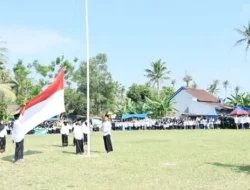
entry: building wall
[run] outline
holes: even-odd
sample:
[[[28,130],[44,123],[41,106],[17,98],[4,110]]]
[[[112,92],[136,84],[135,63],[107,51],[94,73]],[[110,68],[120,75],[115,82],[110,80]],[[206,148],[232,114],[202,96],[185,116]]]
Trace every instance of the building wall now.
[[[171,100],[175,102],[174,106],[173,107],[177,110],[175,116],[177,117],[181,116],[181,113],[182,115],[187,108],[188,110],[188,106],[193,102],[193,98],[195,98],[190,94],[188,93],[184,90],[180,91],[177,95],[176,93],[176,96]]]
[[[190,114],[197,115],[217,115],[215,108],[215,107],[216,106],[205,103],[201,102],[192,102],[189,106],[189,108]]]
[[[216,114],[215,107],[215,106],[200,102],[195,101],[193,96],[185,91],[186,90],[182,90],[171,100],[175,102],[175,103],[173,107],[177,110],[175,116],[176,117],[178,117],[182,115],[182,114],[186,114],[203,115],[212,115]]]

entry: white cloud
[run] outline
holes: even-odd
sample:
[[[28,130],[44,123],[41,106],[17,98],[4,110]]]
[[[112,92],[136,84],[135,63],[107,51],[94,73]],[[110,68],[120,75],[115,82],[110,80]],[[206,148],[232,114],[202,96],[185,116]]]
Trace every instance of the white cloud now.
[[[44,29],[40,29],[21,27],[9,27],[7,28],[0,28],[0,37],[2,37],[2,40],[7,41],[7,46],[11,54],[28,54],[28,55],[50,50],[51,49],[59,46],[63,44],[67,44],[73,41],[69,38],[62,36],[56,32],[54,31]]]

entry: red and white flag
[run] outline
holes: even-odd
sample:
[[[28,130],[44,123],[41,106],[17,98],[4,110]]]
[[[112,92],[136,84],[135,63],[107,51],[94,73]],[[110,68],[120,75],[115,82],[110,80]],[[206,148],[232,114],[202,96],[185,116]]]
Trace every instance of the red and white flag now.
[[[19,113],[20,113],[20,116],[18,120],[20,123],[22,130],[23,133],[26,134],[31,130],[41,123],[49,119],[54,116],[58,115],[64,112],[65,112],[64,99],[64,69],[62,69],[53,83],[39,95],[26,103],[21,109]]]

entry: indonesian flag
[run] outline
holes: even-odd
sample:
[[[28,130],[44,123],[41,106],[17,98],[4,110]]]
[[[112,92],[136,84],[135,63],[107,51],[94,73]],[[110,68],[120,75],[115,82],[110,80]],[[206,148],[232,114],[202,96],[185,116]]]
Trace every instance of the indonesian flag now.
[[[22,130],[23,133],[26,134],[38,125],[54,116],[58,115],[64,112],[65,112],[64,99],[64,69],[62,69],[53,83],[39,95],[33,99],[29,101],[21,108],[20,112],[20,116],[18,120],[20,123]]]

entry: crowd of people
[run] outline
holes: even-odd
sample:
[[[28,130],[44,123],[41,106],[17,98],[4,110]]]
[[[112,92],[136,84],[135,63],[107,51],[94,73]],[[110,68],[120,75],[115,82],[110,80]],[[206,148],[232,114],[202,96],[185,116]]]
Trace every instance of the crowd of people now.
[[[159,120],[147,118],[142,120],[134,119],[123,121],[110,122],[107,114],[104,118],[104,121],[100,130],[103,132],[103,137],[105,149],[108,153],[113,151],[111,139],[111,130],[155,130],[178,129],[218,129],[216,128],[225,129],[249,129],[250,123],[250,117],[246,116],[234,117],[219,117],[215,118],[201,117],[191,117],[169,118],[164,118]],[[90,130],[87,126],[87,121],[80,119],[73,122],[61,119],[63,120],[57,121],[46,121],[37,127],[47,129],[49,134],[55,134],[60,133],[61,135],[62,147],[67,147],[69,143],[68,138],[69,134],[73,132],[73,145],[76,146],[76,155],[82,155],[84,151],[84,145],[87,145],[88,141],[88,134],[90,131],[94,131],[90,120]],[[0,154],[4,153],[6,148],[6,137],[8,134],[12,134],[12,139],[16,144],[15,158],[14,158],[16,162],[23,159],[24,135],[20,134],[21,127],[18,123],[18,118],[15,122],[11,121],[6,124],[0,122]],[[32,131],[28,133],[33,134]]]
[[[169,118],[164,118],[159,120],[151,119],[146,119],[140,120],[136,119],[132,119],[124,121],[120,121],[112,123],[112,129],[121,131],[128,130],[155,130],[178,129],[237,129],[235,128],[244,129],[249,129],[250,123],[250,117],[246,116],[243,116],[239,117],[219,117],[215,118],[201,117],[191,117]]]

